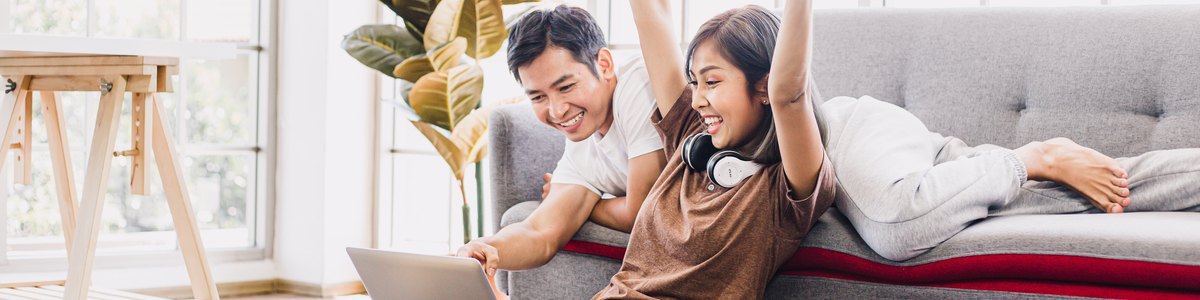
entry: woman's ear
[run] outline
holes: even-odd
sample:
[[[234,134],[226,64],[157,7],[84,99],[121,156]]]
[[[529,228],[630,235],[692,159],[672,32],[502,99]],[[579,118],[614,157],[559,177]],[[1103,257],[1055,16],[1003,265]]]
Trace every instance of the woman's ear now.
[[[769,100],[767,86],[769,75],[766,75],[755,84],[754,88],[754,92],[753,99],[763,105],[769,105]]]

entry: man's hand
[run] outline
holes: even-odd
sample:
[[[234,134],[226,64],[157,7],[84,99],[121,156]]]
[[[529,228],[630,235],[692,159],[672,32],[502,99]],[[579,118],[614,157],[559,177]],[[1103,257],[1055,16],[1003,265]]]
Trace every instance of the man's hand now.
[[[541,196],[543,200],[548,196],[551,188],[551,184],[552,174],[546,172],[543,176],[544,183],[543,188],[543,192]]]
[[[455,256],[472,258],[478,260],[485,270],[488,276],[494,276],[499,265],[499,261],[498,252],[495,247],[476,240],[468,243],[459,249]]]

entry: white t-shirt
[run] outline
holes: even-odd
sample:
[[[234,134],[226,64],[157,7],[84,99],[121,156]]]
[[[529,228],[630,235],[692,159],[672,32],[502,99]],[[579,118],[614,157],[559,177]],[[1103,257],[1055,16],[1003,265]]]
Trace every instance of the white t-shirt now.
[[[602,136],[597,132],[583,141],[575,142],[567,140],[563,155],[556,167],[551,182],[555,184],[573,184],[582,186],[603,197],[617,197],[626,196],[629,170],[629,159],[663,149],[661,139],[649,120],[651,113],[656,109],[656,105],[645,65],[640,55],[631,55],[617,61],[617,85],[614,92],[611,109],[614,119],[606,135]]]

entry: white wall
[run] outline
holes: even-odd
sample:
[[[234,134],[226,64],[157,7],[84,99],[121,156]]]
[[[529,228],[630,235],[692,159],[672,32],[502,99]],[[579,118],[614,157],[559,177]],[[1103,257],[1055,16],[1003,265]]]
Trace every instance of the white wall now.
[[[375,71],[363,66],[343,52],[339,46],[343,35],[364,24],[373,23],[378,3],[367,0],[339,1],[307,0],[288,0],[279,2],[278,103],[275,258],[278,278],[325,286],[357,280],[357,276],[344,250],[346,246],[371,247],[371,213],[374,196],[373,159],[375,128],[376,90]]]

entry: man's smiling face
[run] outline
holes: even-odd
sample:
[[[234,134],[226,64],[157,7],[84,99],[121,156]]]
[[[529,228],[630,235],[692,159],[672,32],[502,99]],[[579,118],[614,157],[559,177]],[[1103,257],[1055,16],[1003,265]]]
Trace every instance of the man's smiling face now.
[[[598,53],[595,69],[574,59],[569,50],[551,46],[527,65],[518,68],[521,83],[531,101],[532,106],[538,119],[562,133],[571,141],[579,142],[596,133],[605,134],[612,122],[611,105],[615,83],[611,56],[606,49]]]

